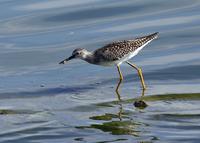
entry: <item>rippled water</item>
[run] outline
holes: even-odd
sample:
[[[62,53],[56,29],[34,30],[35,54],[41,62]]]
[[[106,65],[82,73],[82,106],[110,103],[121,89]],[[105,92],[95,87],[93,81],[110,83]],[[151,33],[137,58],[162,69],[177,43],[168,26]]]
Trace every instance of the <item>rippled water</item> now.
[[[154,0],[145,1],[145,0],[124,1],[112,0],[77,0],[69,1],[63,0],[21,1],[11,0],[0,0],[0,7],[0,105],[0,142],[7,142],[96,142],[199,142],[200,123],[200,63],[200,10],[200,0],[178,0],[174,1]],[[132,61],[143,69],[145,78],[148,88],[143,99],[148,105],[145,109],[136,108],[133,104],[142,94],[139,79],[135,71],[125,64],[121,66],[125,79],[120,91],[122,102],[117,102],[115,90],[118,80],[118,74],[115,67],[109,68],[91,65],[77,59],[66,65],[58,65],[59,61],[70,55],[74,48],[85,48],[89,50],[94,50],[114,40],[129,39],[155,32],[160,32],[159,39],[154,41],[143,49]]]

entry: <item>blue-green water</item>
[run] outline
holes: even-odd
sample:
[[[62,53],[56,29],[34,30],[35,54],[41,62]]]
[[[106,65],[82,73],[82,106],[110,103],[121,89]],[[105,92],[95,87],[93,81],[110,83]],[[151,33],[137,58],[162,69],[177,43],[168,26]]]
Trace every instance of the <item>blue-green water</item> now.
[[[40,142],[44,143],[67,142],[171,142],[200,142],[200,123],[200,47],[200,0],[178,0],[174,1],[156,0],[136,0],[132,1],[126,0],[121,1],[117,0],[75,0],[71,1],[61,0],[44,0],[38,1],[28,0],[0,0],[0,7],[0,121],[0,142],[28,142],[33,143]],[[149,106],[144,109],[137,109],[133,104],[142,94],[140,82],[136,72],[132,68],[125,64],[121,67],[125,79],[121,87],[120,93],[123,101],[119,103],[115,92],[118,80],[118,75],[116,67],[107,68],[88,64],[79,60],[72,61],[67,65],[59,65],[60,60],[70,55],[74,48],[85,48],[89,50],[94,50],[114,40],[129,39],[159,31],[159,38],[151,43],[142,50],[132,61],[142,68],[148,88],[143,99]]]

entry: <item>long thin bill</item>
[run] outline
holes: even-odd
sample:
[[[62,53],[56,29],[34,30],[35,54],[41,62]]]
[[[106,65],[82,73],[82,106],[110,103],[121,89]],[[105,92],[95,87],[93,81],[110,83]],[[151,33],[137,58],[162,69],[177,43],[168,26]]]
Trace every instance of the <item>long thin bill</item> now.
[[[66,59],[60,62],[59,63],[59,64],[63,64],[67,63],[68,59]]]
[[[70,60],[76,57],[73,55],[68,58],[60,62],[59,64],[64,64],[68,62]]]

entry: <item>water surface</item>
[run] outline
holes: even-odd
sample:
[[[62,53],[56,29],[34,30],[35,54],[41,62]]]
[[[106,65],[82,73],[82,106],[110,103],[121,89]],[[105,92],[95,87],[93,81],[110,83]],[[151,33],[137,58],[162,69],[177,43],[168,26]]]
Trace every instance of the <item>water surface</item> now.
[[[7,142],[113,142],[199,142],[200,100],[200,47],[200,15],[199,10],[200,2],[196,0],[178,0],[174,1],[154,0],[147,1],[143,0],[127,1],[109,0],[87,0],[83,1],[77,0],[69,1],[61,0],[53,1],[49,0],[35,1],[29,1],[1,0],[0,5],[0,86],[0,142]],[[142,92],[139,79],[136,72],[132,68],[125,64],[121,68],[125,79],[119,91],[123,102],[118,102],[115,90],[118,80],[118,75],[116,67],[107,68],[88,64],[78,60],[71,61],[69,65],[57,65],[61,60],[70,55],[74,48],[85,48],[89,50],[94,50],[114,40],[129,39],[159,31],[159,38],[148,45],[131,61],[142,67],[148,88],[143,99],[149,105],[144,109],[134,108],[133,102],[141,98]]]

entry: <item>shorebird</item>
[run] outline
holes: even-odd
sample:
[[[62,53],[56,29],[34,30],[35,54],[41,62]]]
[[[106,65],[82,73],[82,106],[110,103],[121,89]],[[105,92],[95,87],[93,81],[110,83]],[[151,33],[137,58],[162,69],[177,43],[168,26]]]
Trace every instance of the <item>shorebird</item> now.
[[[154,33],[146,36],[140,37],[130,40],[117,41],[106,45],[103,47],[96,50],[92,52],[90,52],[85,49],[78,48],[73,51],[71,56],[60,62],[59,64],[64,64],[68,62],[69,60],[76,59],[76,58],[81,59],[91,64],[99,65],[104,66],[117,66],[117,68],[119,75],[119,82],[116,91],[118,94],[118,90],[119,86],[123,79],[123,77],[122,73],[120,69],[120,65],[124,62],[125,62],[132,67],[137,70],[144,91],[146,88],[146,86],[142,72],[142,69],[140,68],[128,61],[130,59],[137,55],[140,50],[153,40],[157,38],[158,36],[158,32]]]

